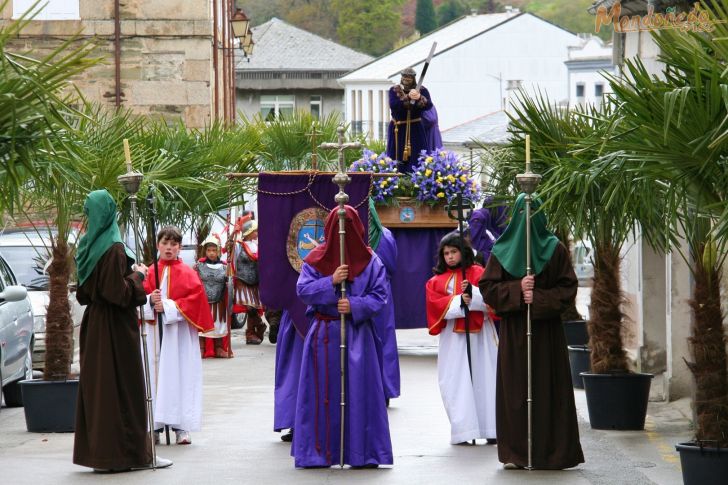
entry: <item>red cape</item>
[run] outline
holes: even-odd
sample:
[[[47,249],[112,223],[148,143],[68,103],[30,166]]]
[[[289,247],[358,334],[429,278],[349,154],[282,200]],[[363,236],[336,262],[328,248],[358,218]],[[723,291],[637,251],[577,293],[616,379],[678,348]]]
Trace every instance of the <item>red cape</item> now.
[[[462,272],[459,268],[455,270],[449,270],[440,275],[436,275],[429,279],[426,285],[426,309],[429,334],[438,335],[447,326],[447,322],[444,318],[452,300],[462,293],[461,287],[462,281]],[[469,316],[469,333],[477,333],[481,331],[484,320],[484,314],[480,311],[470,311]],[[466,271],[466,277],[469,282],[476,287],[481,276],[485,269],[478,265],[472,265]],[[465,318],[458,318],[455,323],[454,332],[459,333],[465,333]],[[449,281],[454,278],[454,294],[449,294],[447,290]]]
[[[206,293],[197,273],[190,267],[185,264],[180,260],[170,261],[161,260],[158,262],[160,274],[164,274],[164,268],[169,266],[169,279],[167,283],[168,293],[168,298],[174,301],[178,310],[191,326],[203,332],[213,329],[214,325]],[[153,265],[149,270],[148,274],[144,281],[144,289],[148,295],[156,288],[155,271]]]

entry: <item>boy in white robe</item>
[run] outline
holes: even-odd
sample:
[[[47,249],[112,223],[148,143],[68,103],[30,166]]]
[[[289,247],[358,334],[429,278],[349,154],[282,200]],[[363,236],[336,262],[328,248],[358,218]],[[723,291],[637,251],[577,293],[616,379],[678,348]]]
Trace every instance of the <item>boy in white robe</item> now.
[[[176,431],[176,444],[191,444],[190,431],[200,430],[202,411],[202,371],[198,332],[206,332],[214,327],[204,287],[195,271],[178,259],[182,237],[180,231],[171,225],[161,229],[157,236],[159,279],[154,267],[150,268],[149,275],[144,284],[148,297],[148,303],[145,307],[145,320],[155,424],[155,441],[158,441],[158,431],[167,425]],[[163,327],[163,333],[159,333],[160,323]]]

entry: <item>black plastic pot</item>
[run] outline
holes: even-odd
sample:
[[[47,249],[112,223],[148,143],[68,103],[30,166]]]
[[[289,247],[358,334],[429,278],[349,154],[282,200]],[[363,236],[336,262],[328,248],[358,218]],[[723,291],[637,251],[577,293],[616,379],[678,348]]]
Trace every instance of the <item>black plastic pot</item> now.
[[[634,373],[595,374],[582,371],[581,375],[583,379],[586,396],[591,427],[595,429],[620,430],[643,430],[644,426],[652,374]]]
[[[728,449],[702,446],[698,443],[693,442],[676,444],[676,449],[680,454],[683,482],[686,485],[713,485],[724,484],[728,478]]]
[[[580,373],[590,371],[590,349],[585,345],[569,345],[568,348],[572,384],[574,388],[583,389],[584,385]]]
[[[78,387],[78,380],[56,381],[32,380],[25,380],[20,383],[22,391],[27,430],[31,432],[73,432],[75,428],[75,416]]]
[[[582,320],[574,320],[570,321],[564,321],[563,323],[567,346],[587,345],[589,338],[586,321]]]

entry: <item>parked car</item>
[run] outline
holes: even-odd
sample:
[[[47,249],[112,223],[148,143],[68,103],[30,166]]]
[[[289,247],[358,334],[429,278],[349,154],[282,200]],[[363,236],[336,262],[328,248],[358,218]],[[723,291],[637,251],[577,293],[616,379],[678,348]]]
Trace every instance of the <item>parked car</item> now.
[[[5,399],[5,403],[7,407],[22,406],[22,396],[19,381],[32,378],[32,354],[34,341],[33,334],[33,319],[32,308],[27,289],[18,285],[15,276],[5,260],[0,255],[0,386]]]
[[[49,278],[47,271],[51,256],[49,235],[42,233],[44,229],[40,227],[41,235],[35,229],[5,229],[0,236],[0,253],[5,259],[16,276],[18,283],[27,289],[33,307],[35,343],[33,351],[33,369],[42,371],[45,361],[45,332],[47,308],[49,301]],[[73,321],[74,357],[78,354],[80,326],[84,308],[77,301],[75,295],[75,285],[73,281],[69,288],[69,301],[71,308],[71,316]]]
[[[591,245],[587,242],[581,241],[577,241],[574,245],[574,268],[580,286],[592,286],[594,274],[593,257]]]

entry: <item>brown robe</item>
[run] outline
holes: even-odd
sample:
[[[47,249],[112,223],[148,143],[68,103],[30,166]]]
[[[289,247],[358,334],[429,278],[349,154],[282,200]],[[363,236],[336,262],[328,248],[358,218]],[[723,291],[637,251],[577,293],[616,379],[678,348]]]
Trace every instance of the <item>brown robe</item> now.
[[[139,328],[137,316],[137,306],[147,301],[140,275],[132,271],[122,244],[116,243],[102,256],[90,276],[78,289],[77,298],[80,303],[86,305],[80,333],[80,378],[77,404],[73,463],[83,466],[106,469],[123,469],[142,466],[151,463],[151,449],[147,427],[144,380]]]
[[[561,469],[573,467],[584,462],[579,436],[566,342],[560,315],[575,299],[578,284],[567,249],[559,243],[549,262],[535,278],[534,299],[531,307],[532,329],[532,435],[533,443],[532,466],[538,469]],[[479,286],[485,302],[493,308],[501,318],[496,385],[496,423],[499,460],[503,463],[512,463],[524,467],[528,464],[527,417],[527,365],[526,306],[522,298],[520,280],[507,273],[495,256],[491,255],[484,274],[480,279]]]

